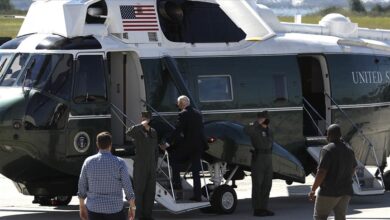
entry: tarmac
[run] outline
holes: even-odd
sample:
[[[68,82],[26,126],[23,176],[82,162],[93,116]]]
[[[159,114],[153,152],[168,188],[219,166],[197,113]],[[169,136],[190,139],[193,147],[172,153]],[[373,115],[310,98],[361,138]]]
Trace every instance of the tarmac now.
[[[252,216],[251,200],[251,181],[249,177],[242,181],[237,182],[238,187],[236,190],[239,201],[235,213],[228,215],[206,214],[197,210],[177,215],[169,212],[160,206],[156,205],[152,215],[157,219],[186,219],[190,220],[201,219],[219,219],[223,220],[238,219],[291,220],[307,220],[312,219],[313,209],[314,204],[308,200],[307,195],[313,182],[313,177],[308,176],[305,184],[295,183],[289,186],[284,181],[278,180],[274,180],[270,197],[269,208],[277,214],[272,217],[256,217]],[[62,207],[46,207],[31,203],[34,197],[30,196],[24,196],[18,192],[10,180],[0,175],[0,220],[76,220],[80,219],[78,215],[78,198],[74,196],[69,206]],[[347,219],[360,220],[382,220],[386,219],[390,220],[390,192],[386,192],[384,195],[359,197],[354,196],[350,204]],[[335,219],[331,217],[328,219]]]

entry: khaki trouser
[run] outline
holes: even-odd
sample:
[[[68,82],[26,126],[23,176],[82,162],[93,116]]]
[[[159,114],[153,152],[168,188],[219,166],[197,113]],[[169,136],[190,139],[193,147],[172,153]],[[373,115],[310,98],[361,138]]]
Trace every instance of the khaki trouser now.
[[[316,220],[326,220],[333,209],[333,211],[335,216],[335,220],[345,220],[346,218],[346,213],[351,196],[331,197],[318,195],[315,202],[314,212],[313,219]]]
[[[273,174],[272,161],[272,154],[259,154],[252,158],[251,172],[252,180],[252,205],[254,210],[263,210],[268,208],[268,204],[269,196],[272,185]]]

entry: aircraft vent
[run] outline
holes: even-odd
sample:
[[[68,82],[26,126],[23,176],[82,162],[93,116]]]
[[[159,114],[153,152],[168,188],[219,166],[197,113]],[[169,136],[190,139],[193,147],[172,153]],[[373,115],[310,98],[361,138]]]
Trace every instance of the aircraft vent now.
[[[86,23],[87,24],[104,24],[107,18],[107,6],[104,0],[102,0],[90,5],[87,10]]]
[[[158,42],[158,37],[157,32],[148,32],[148,37],[150,42]]]

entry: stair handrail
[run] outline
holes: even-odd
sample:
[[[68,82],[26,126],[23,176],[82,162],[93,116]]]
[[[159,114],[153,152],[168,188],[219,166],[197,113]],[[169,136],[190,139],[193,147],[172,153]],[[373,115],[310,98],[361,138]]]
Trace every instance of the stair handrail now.
[[[132,120],[124,113],[115,105],[112,103],[109,104],[113,107],[111,108],[113,113],[126,129],[128,128],[128,127],[124,120],[122,119],[121,118],[118,113],[119,113],[128,120],[131,124],[132,125],[136,125],[136,123]]]
[[[330,99],[332,103],[336,105],[337,108],[358,132],[363,139],[363,141],[367,141],[369,149],[370,150],[371,150],[374,156],[375,161],[378,168],[379,170],[379,164],[377,156],[375,151],[375,147],[374,146],[370,140],[363,132],[352,120],[348,115],[329,94],[325,92],[324,94]],[[382,172],[380,170],[381,180],[382,180],[381,183],[382,187],[384,187],[383,176]],[[368,154],[367,154],[363,165],[367,165],[366,164],[368,158]],[[359,185],[360,183],[358,176],[355,172],[356,180],[357,178]]]
[[[147,107],[151,109],[153,113],[154,113],[159,117],[168,125],[173,129],[175,128],[170,122],[155,109],[147,102],[145,100],[141,99],[141,102],[145,104]]]
[[[173,129],[175,129],[175,126],[174,126],[163,116],[155,109],[146,101],[142,99],[141,98],[141,102],[142,102],[149,108],[159,117],[167,124]],[[170,171],[170,169],[168,169],[169,171],[169,175],[172,192],[172,194],[174,198],[175,201],[176,199],[174,195],[174,191],[172,185],[172,179]],[[207,187],[206,180],[204,179],[204,182],[206,189],[207,198],[209,199],[209,193]],[[201,166],[201,167],[203,178],[204,178],[204,168],[202,163],[202,159],[200,160]],[[168,167],[170,167],[169,160],[169,155],[167,151],[165,149],[165,153],[167,156]]]
[[[143,103],[149,108],[159,117],[167,124],[173,129],[175,129],[175,126],[174,126],[163,116],[155,109],[146,101],[142,99],[141,100],[142,104]],[[169,168],[170,166],[169,159],[169,155],[168,151],[165,150],[165,154],[167,158],[168,167],[169,179],[169,183],[170,181],[172,192],[173,198],[176,202],[176,199],[173,188],[172,179],[171,173]],[[202,171],[202,175],[204,176],[204,170],[202,162],[202,158],[200,161],[200,163]],[[204,180],[204,181],[206,188],[207,199],[209,199],[209,195],[206,183],[206,180]]]
[[[326,119],[313,107],[315,106],[312,106],[310,102],[304,97],[302,97],[304,102],[309,106],[320,119],[325,121],[326,123]]]
[[[314,119],[311,114],[305,106],[302,108],[306,111],[310,118],[312,123],[313,123],[313,124],[317,129],[321,136],[324,136],[323,132],[321,130],[317,124],[316,124]]]
[[[366,141],[367,141],[369,145],[369,147],[373,147],[373,145],[366,135],[362,132],[362,131],[352,120],[348,115],[335,101],[328,93],[323,93],[334,103],[337,108],[351,124],[359,133],[363,138],[365,142]]]
[[[321,135],[322,136],[324,136],[324,132],[323,134],[321,130],[318,126],[313,117],[309,111],[305,106],[304,104],[303,107],[303,111],[304,109],[309,116],[311,120],[311,121]],[[328,124],[324,118],[324,117],[321,116],[319,112],[315,109],[305,97],[302,97],[304,102],[309,106],[320,119],[325,120],[325,123]]]
[[[363,132],[352,120],[345,111],[341,109],[341,108],[329,94],[325,93],[326,96],[335,104],[337,108],[344,116],[358,132],[363,138],[364,141],[368,141],[367,142],[370,148],[375,148],[370,140]],[[377,164],[378,166],[379,164],[377,160],[376,155],[374,154]]]
[[[170,185],[171,190],[171,194],[173,198],[174,201],[176,201],[176,198],[173,186],[172,180],[172,176],[170,168],[170,164],[169,155],[168,151],[164,151],[164,155],[160,163],[157,167],[158,171],[160,171],[168,178]],[[161,167],[162,167],[163,164],[165,157],[167,162],[168,176]]]

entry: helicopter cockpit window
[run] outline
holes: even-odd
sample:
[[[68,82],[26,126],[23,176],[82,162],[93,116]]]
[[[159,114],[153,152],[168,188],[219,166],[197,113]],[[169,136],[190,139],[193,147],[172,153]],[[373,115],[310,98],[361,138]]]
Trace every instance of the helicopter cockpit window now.
[[[105,67],[103,57],[99,55],[88,55],[83,56],[79,56],[77,63],[75,77],[74,94],[74,98],[73,98],[76,103],[92,103],[103,102],[107,101],[107,92],[105,74]]]
[[[11,86],[15,86],[17,81],[21,78],[22,69],[23,69],[29,56],[29,54],[17,54],[13,60],[10,66],[6,69],[5,68],[5,63],[2,72],[3,77],[2,75],[0,86],[6,86],[10,87]]]
[[[69,99],[71,83],[72,55],[68,54],[37,54],[31,55],[30,59],[26,62],[28,54],[22,54],[16,58],[10,69],[11,69],[9,76],[6,76],[4,82],[9,83],[5,80],[9,79],[10,86],[14,84],[12,81],[17,80],[17,86],[22,86],[44,91],[62,98]],[[21,74],[21,70],[23,70]]]
[[[5,74],[7,65],[10,60],[12,56],[11,54],[0,54],[0,79],[2,79],[4,74]]]
[[[233,101],[232,85],[231,81],[231,77],[228,75],[218,75],[214,76],[199,76],[198,79],[198,83],[199,101],[202,102],[218,102]]]

